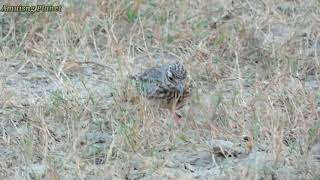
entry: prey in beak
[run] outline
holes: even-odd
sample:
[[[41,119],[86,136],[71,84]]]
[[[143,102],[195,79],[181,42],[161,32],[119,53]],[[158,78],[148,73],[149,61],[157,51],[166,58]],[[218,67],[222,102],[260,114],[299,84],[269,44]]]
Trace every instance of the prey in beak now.
[[[175,88],[178,90],[180,96],[182,96],[184,91],[184,85],[181,81],[180,84],[179,82]]]
[[[176,98],[174,103],[173,104],[172,108],[173,118],[176,124],[180,126],[181,122],[181,115],[180,115],[176,113],[176,106],[179,98],[183,96],[184,90],[184,84],[182,82],[178,83],[175,87],[175,88],[178,92],[178,94],[179,92],[178,97],[174,97]]]

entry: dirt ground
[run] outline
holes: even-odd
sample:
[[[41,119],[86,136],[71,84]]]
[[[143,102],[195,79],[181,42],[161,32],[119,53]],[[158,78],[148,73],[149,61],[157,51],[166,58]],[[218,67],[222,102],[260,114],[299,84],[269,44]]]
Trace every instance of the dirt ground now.
[[[320,1],[315,0],[293,1],[220,1],[216,0],[194,1],[154,1],[150,0],[118,1],[91,1],[82,0],[62,3],[62,12],[53,13],[16,13],[0,12],[0,179],[168,179],[320,179]],[[179,60],[185,64],[194,82],[193,94],[186,106],[181,111],[183,124],[177,127],[169,113],[164,110],[149,106],[149,102],[142,98],[135,100],[135,93],[128,81],[128,76],[153,66],[169,63]],[[13,4],[16,2],[6,1],[0,4]],[[54,1],[44,1],[48,4],[55,4]]]

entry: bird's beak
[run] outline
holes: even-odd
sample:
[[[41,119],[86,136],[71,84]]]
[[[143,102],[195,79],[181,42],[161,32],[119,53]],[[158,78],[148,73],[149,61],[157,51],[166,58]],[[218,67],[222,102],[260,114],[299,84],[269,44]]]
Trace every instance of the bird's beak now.
[[[180,95],[181,96],[182,96],[184,91],[184,87],[183,83],[179,83],[176,87],[176,88],[178,91]]]

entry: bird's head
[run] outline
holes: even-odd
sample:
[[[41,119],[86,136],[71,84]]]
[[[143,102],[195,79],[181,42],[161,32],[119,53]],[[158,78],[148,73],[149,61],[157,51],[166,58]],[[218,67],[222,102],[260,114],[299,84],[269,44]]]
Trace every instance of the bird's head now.
[[[166,72],[166,78],[165,78],[167,82],[166,84],[171,88],[177,89],[176,90],[180,93],[178,94],[182,95],[184,91],[185,81],[187,77],[187,72],[183,64],[179,62],[175,62],[177,63],[171,64],[169,65]]]

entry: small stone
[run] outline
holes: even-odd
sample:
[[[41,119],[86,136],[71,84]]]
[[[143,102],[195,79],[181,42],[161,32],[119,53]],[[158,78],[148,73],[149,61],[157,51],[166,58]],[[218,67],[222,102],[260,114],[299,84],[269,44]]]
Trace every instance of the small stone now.
[[[320,161],[320,144],[316,144],[312,146],[311,151],[311,156],[315,159],[319,161]]]

